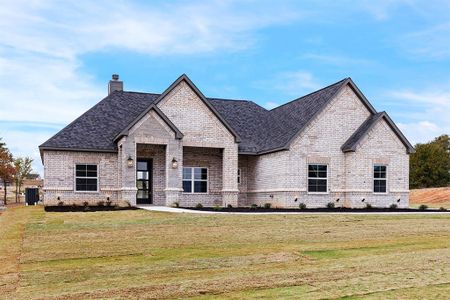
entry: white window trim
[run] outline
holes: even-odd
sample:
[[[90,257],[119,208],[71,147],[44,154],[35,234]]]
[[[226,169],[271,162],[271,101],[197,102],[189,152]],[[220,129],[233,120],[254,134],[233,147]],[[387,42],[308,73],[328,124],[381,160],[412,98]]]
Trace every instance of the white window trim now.
[[[307,194],[316,195],[324,195],[329,194],[329,165],[324,163],[308,163],[306,169],[307,180],[306,181],[306,186]],[[309,189],[309,179],[325,179],[326,181],[326,192],[310,192]],[[327,176],[326,178],[314,177],[309,177],[309,166],[311,165],[325,165],[327,168]]]
[[[372,179],[373,177],[372,184],[372,193],[376,195],[385,195],[389,193],[388,184],[388,165],[386,164],[373,164],[372,169]],[[386,177],[384,178],[375,178],[375,172],[374,168],[377,166],[385,166],[386,168]],[[386,191],[384,192],[375,192],[375,180],[384,180],[386,183]]]
[[[77,193],[99,193],[99,180],[100,182],[99,176],[100,169],[99,171],[99,165],[94,163],[75,163],[74,166],[74,192]],[[77,178],[88,179],[96,179],[97,181],[97,187],[96,191],[83,191],[77,190],[76,184],[76,180]],[[95,177],[77,177],[76,174],[76,166],[78,165],[95,165],[97,168],[97,176]]]
[[[189,195],[194,194],[203,194],[201,195],[209,194],[209,168],[205,167],[199,167],[183,166],[183,171],[184,173],[184,168],[190,168],[191,170],[191,192],[186,192],[185,193],[184,188],[182,193],[185,194]],[[194,170],[196,169],[206,169],[207,171],[207,178],[206,180],[200,179],[194,180]],[[194,185],[195,181],[201,181],[206,182],[206,192],[195,192],[194,189]],[[182,176],[182,181],[187,181],[189,180],[185,180]]]
[[[237,181],[237,182],[239,186],[242,182],[242,172],[241,168],[238,168]]]

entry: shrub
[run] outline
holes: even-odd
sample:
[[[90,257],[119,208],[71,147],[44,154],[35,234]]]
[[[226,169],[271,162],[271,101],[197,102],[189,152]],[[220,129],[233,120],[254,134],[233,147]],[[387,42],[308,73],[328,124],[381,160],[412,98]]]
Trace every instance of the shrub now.
[[[366,209],[372,209],[373,208],[371,204],[370,203],[366,203]]]
[[[443,207],[440,207],[439,210],[442,211],[447,211],[447,209]]]
[[[106,201],[106,206],[110,207],[112,204],[113,203],[109,200]]]
[[[218,205],[216,205],[212,208],[216,211],[218,211],[222,210],[222,207]]]
[[[419,210],[424,210],[428,209],[428,206],[424,204],[423,204],[419,206]]]
[[[180,207],[179,206],[179,202],[174,202],[172,206],[176,208]]]
[[[301,208],[302,210],[307,208],[306,204],[304,203],[300,203],[299,206],[300,210]]]
[[[389,209],[390,209],[394,210],[398,208],[397,204],[393,203],[395,204],[391,204],[389,207]]]
[[[59,206],[63,206],[64,205],[63,201],[59,201],[57,205]]]
[[[203,206],[201,203],[198,203],[196,206],[196,208],[200,209],[204,207]]]
[[[83,206],[87,207],[89,204],[87,201],[84,201],[83,204]]]
[[[330,209],[336,208],[335,207],[335,206],[334,202],[331,202],[327,203],[326,207]]]
[[[97,204],[97,206],[101,206],[99,207],[104,206],[104,201],[98,201]]]
[[[252,204],[250,208],[253,209],[257,209],[258,207],[258,205],[256,204]]]
[[[233,208],[233,207],[230,203],[229,205],[228,203],[227,208]]]
[[[264,206],[265,209],[270,209],[271,207],[271,203],[265,203]]]

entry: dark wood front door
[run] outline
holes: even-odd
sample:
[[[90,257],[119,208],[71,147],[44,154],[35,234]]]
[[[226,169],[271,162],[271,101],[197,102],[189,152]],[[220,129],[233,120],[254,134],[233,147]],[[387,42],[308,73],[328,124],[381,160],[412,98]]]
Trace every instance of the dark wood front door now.
[[[153,204],[152,197],[152,160],[148,160],[138,159],[136,166],[136,175],[137,197],[137,204]]]

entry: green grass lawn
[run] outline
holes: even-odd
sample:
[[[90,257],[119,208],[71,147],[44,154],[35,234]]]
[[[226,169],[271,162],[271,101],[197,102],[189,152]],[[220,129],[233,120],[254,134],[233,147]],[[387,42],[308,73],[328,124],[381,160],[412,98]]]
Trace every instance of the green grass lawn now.
[[[215,298],[240,299],[244,298],[313,299],[444,299],[450,295],[450,216],[445,215],[269,215],[206,215],[158,213],[138,210],[132,211],[73,213],[45,213],[42,207],[18,207],[9,209],[0,216],[0,298],[14,299],[57,298],[62,299],[97,298]]]

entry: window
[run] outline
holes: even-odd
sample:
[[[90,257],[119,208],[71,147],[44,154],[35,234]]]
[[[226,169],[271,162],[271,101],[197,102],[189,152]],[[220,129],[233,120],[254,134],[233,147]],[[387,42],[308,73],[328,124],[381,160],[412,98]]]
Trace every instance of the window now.
[[[207,188],[208,182],[208,169],[200,167],[183,167],[183,189],[184,193],[207,193],[208,187]]]
[[[311,164],[309,165],[308,166],[308,192],[326,193],[327,191],[327,165],[315,164]]]
[[[374,165],[374,190],[373,188],[374,193],[386,193],[387,191],[387,166],[383,165]]]
[[[237,183],[240,184],[241,182],[241,171],[240,167],[237,171]]]
[[[75,181],[76,191],[98,191],[98,178],[97,165],[89,164],[77,164],[76,167]]]

